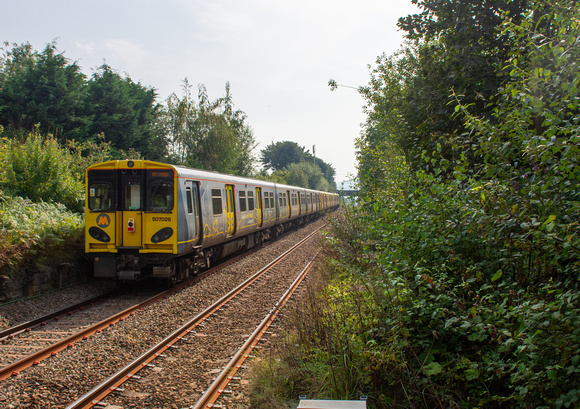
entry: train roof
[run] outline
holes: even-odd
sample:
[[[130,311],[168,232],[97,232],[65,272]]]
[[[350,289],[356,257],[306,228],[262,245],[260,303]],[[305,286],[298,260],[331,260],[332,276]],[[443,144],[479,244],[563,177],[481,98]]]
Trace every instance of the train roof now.
[[[186,177],[209,181],[227,182],[231,183],[266,187],[299,190],[308,192],[319,193],[336,194],[334,193],[321,191],[300,187],[266,181],[257,179],[225,174],[217,172],[190,168],[183,166],[145,160],[115,160],[95,164],[90,166],[87,170],[97,168],[108,168],[121,169],[128,168],[143,169],[161,167],[174,169],[179,177]]]

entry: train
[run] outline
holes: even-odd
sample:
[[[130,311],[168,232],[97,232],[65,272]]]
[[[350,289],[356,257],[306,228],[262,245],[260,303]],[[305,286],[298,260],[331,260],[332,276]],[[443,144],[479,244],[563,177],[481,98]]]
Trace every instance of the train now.
[[[113,160],[92,165],[87,168],[85,179],[86,196],[85,201],[85,252],[94,260],[94,277],[130,281],[150,277],[162,279],[174,283],[196,274],[218,260],[243,250],[257,246],[318,217],[323,213],[338,208],[339,202],[337,194],[197,169],[145,160]]]

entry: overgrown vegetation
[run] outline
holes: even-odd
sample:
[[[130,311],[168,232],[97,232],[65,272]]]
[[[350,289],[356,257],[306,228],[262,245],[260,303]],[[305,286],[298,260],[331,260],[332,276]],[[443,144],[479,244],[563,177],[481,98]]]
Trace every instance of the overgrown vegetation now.
[[[503,24],[491,33],[507,42],[507,57],[490,71],[503,74],[495,92],[483,97],[478,88],[438,88],[438,99],[427,106],[445,105],[458,126],[444,130],[428,116],[415,120],[423,111],[406,111],[410,103],[419,108],[416,76],[427,70],[424,47],[438,51],[439,65],[461,64],[449,38],[457,39],[446,21],[453,21],[453,7],[425,0],[419,4],[430,11],[422,17],[442,14],[438,22],[446,28],[398,55],[380,60],[364,93],[370,118],[358,143],[361,204],[336,220],[328,240],[329,264],[336,275],[332,285],[320,297],[319,303],[302,314],[288,344],[300,345],[293,354],[281,354],[281,371],[296,377],[288,396],[306,393],[309,397],[352,399],[368,394],[370,408],[410,407],[415,408],[568,408],[580,406],[580,203],[579,199],[580,173],[580,67],[580,8],[575,1],[554,2],[532,1],[517,14],[503,14]],[[299,328],[308,325],[311,329],[303,333]],[[474,78],[473,71],[462,76]]]
[[[59,144],[53,136],[41,136],[37,128],[22,141],[5,138],[0,138],[0,276],[13,277],[25,282],[31,279],[32,274],[39,271],[49,275],[55,273],[62,264],[77,262],[82,259],[84,218],[81,213],[84,205],[84,173],[87,165],[96,161],[111,159],[111,147],[109,143],[77,143],[71,140],[65,148]]]
[[[81,215],[68,210],[61,204],[48,203],[44,202],[35,203],[27,199],[0,196],[0,276],[14,277],[24,283],[30,281],[33,273],[40,272],[49,275],[53,275],[63,269],[63,265],[81,259],[84,251],[83,237],[84,219]]]
[[[226,95],[214,101],[210,100],[207,91],[203,85],[198,86],[198,103],[192,97],[192,88],[186,78],[183,84],[183,94],[181,98],[174,94],[167,99],[167,105],[163,110],[162,122],[170,138],[168,147],[169,153],[168,159],[170,163],[180,164],[195,168],[216,171],[243,176],[250,176],[254,170],[254,162],[253,151],[257,145],[251,129],[246,122],[246,114],[240,110],[234,110],[234,106],[229,83],[225,85]]]

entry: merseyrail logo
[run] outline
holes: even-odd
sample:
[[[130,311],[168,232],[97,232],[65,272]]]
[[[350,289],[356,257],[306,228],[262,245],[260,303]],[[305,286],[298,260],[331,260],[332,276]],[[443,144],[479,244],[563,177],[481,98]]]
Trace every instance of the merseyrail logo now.
[[[100,214],[97,218],[97,226],[99,226],[101,228],[105,228],[109,226],[111,221],[110,222],[110,217],[106,214]]]

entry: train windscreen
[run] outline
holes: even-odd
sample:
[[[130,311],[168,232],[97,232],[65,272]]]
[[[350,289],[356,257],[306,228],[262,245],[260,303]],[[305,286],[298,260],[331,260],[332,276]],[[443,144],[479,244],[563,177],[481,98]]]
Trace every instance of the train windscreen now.
[[[113,170],[90,170],[88,176],[88,205],[90,210],[103,212],[115,210],[115,186],[116,186],[114,174]]]

